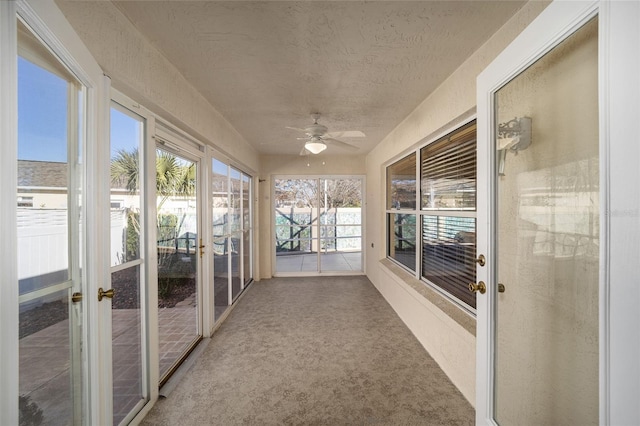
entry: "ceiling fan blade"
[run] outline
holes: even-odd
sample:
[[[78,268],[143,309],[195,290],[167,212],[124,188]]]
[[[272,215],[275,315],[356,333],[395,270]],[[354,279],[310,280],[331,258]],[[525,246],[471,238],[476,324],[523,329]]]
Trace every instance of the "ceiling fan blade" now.
[[[286,129],[288,129],[304,132],[306,133],[308,131],[305,129],[297,128],[295,127],[285,126]]]
[[[351,131],[346,131],[330,132],[326,134],[327,137],[332,138],[355,138],[364,137],[366,136],[363,132],[355,130]]]
[[[323,141],[328,142],[333,145],[337,146],[350,150],[357,150],[360,148],[359,147],[331,138],[324,138]]]

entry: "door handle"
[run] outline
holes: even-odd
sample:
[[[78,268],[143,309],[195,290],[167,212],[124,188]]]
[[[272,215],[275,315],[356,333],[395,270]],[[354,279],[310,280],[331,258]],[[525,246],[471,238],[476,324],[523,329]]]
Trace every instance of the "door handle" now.
[[[114,297],[115,293],[114,289],[110,289],[105,291],[100,287],[98,291],[98,301],[102,301],[103,298],[106,297],[110,299],[111,299]]]
[[[73,303],[77,303],[82,301],[83,297],[83,294],[79,292],[74,292],[71,299]]]
[[[484,282],[480,281],[479,283],[469,283],[468,287],[471,292],[475,293],[479,292],[481,294],[485,294],[486,290],[486,286]]]
[[[204,246],[203,243],[202,238],[200,238],[200,243],[199,247],[200,253],[200,257],[202,258],[204,254],[204,250],[203,249],[205,248],[205,244]]]
[[[475,261],[482,267],[485,266],[486,260],[484,255],[482,254],[481,253]]]

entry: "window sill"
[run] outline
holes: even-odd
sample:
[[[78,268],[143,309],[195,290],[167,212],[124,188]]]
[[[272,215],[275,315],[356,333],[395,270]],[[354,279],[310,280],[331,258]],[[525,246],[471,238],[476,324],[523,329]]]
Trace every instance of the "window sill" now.
[[[385,258],[380,260],[380,264],[388,271],[409,287],[417,297],[421,297],[425,299],[435,306],[469,333],[474,336],[476,335],[476,319],[433,289],[429,288],[426,284],[410,275],[400,267],[390,260]]]

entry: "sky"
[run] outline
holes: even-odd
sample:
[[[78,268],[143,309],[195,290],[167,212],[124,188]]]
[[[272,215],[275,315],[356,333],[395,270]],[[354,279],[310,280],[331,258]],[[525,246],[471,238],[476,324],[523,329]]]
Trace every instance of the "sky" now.
[[[18,159],[25,160],[67,162],[67,144],[68,84],[65,79],[19,56],[18,61]],[[143,131],[142,122],[134,113],[126,114],[119,108],[111,108],[110,119],[110,157],[114,158],[119,150],[131,151],[139,146]],[[214,159],[213,170],[214,174],[227,175],[228,165]],[[240,178],[240,173],[232,167],[231,172],[233,178]]]
[[[22,160],[50,161],[55,162],[67,162],[67,143],[68,127],[67,118],[68,110],[67,91],[68,85],[66,80],[55,74],[19,56],[18,61],[18,158]],[[139,121],[113,108],[111,114],[111,158],[120,148],[130,151],[137,146],[139,140],[141,127]]]

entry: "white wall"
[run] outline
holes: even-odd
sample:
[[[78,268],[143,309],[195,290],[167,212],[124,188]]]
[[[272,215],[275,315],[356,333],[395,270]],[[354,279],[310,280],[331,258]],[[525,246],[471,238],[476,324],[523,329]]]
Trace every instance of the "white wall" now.
[[[442,131],[473,115],[476,103],[476,77],[549,3],[540,1],[530,1],[490,39],[461,65],[453,74],[426,99],[366,157],[367,195],[367,275],[467,399],[475,405],[475,334],[461,328],[459,323],[448,315],[434,315],[440,308],[431,302],[424,300],[422,295],[408,290],[402,279],[392,278],[396,275],[378,261],[385,258],[385,183],[384,178],[386,164],[419,145],[436,137]]]

